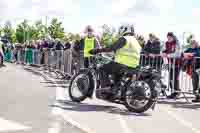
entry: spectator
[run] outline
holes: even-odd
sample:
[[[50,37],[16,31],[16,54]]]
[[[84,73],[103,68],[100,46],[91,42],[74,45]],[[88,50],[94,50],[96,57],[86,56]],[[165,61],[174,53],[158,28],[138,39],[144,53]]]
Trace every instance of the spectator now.
[[[36,41],[33,41],[31,45],[33,54],[33,64],[31,65],[35,65],[38,64],[38,58],[39,54],[38,47]]]
[[[32,47],[32,43],[33,42],[29,43],[28,44],[26,47],[27,51],[26,49],[26,62],[29,66],[30,65],[33,63],[33,54]]]
[[[70,42],[66,42],[68,43],[65,43],[64,48],[64,71],[66,75],[65,76],[66,79],[69,79],[71,77],[68,75],[72,75],[71,71],[73,70],[71,69],[73,64],[72,61],[72,55],[71,46]]]
[[[62,63],[63,59],[62,61],[63,57],[62,59],[63,55],[63,51],[61,50],[64,50],[64,46],[63,45],[59,39],[56,39],[55,49],[56,51],[56,61],[57,63],[56,64],[58,69],[60,70],[61,68],[61,66],[63,62]]]
[[[41,50],[42,48],[42,65],[43,63],[46,67],[48,64],[48,42],[45,40],[43,40]]]
[[[64,50],[64,47],[60,40],[58,40],[56,41],[55,50]]]
[[[192,71],[192,78],[193,88],[193,92],[195,96],[195,99],[191,101],[194,102],[200,102],[200,95],[199,80],[199,76],[198,72],[200,69],[200,59],[195,57],[200,57],[200,48],[198,44],[199,43],[194,40],[191,41],[192,47],[187,49],[184,53],[185,53],[184,56],[186,60],[186,65],[189,66],[190,69],[190,66],[193,66]]]
[[[81,56],[80,51],[80,41],[78,40],[76,40],[74,44],[72,49],[72,53],[73,61],[72,60],[73,64],[73,69],[77,71],[79,71],[79,69],[85,67],[83,66],[84,64],[83,60],[84,60],[83,56]]]
[[[166,43],[165,44],[165,50],[163,52],[163,57],[167,57],[168,59],[169,65],[170,65],[169,69],[170,83],[170,87],[171,89],[176,91],[180,91],[179,86],[179,81],[180,65],[181,61],[180,60],[181,55],[180,51],[180,47],[177,39],[175,35],[171,32],[170,31],[167,35],[167,39],[168,39]],[[174,92],[169,96],[168,97],[169,99],[173,99],[177,97],[179,93],[178,92]]]
[[[161,48],[159,39],[154,35],[153,34],[149,34],[149,39],[148,41],[144,47],[143,53],[149,57],[146,57],[145,59],[146,61],[144,62],[149,64],[150,64],[150,65],[158,70],[162,69],[161,68],[162,62],[162,60],[160,56]],[[147,65],[146,63],[145,65]]]
[[[93,61],[93,55],[92,55],[88,52],[92,49],[101,47],[100,46],[99,41],[97,39],[94,34],[94,30],[91,26],[87,26],[85,29],[85,33],[87,34],[82,40],[81,38],[80,45],[80,50],[83,51],[84,55],[83,53],[84,59],[84,64],[85,68],[88,68],[91,61]]]
[[[144,47],[144,52],[148,54],[158,54],[159,56],[161,48],[160,47],[160,42],[158,38],[154,35],[153,34],[149,34],[149,39],[145,46]]]
[[[71,45],[68,41],[66,44],[65,42],[64,49],[65,50],[72,48],[71,47]]]
[[[21,47],[19,43],[17,43],[15,44],[14,57],[14,62],[18,63],[19,59],[19,55],[18,57],[20,50]]]
[[[48,46],[49,49],[53,49],[55,46],[55,41],[49,41]]]

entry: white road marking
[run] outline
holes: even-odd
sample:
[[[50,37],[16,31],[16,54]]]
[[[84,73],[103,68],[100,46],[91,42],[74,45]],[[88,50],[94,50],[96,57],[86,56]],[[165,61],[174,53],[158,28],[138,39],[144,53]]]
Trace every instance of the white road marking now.
[[[59,108],[53,108],[52,110],[52,114],[55,115],[61,115],[59,116],[63,117],[64,120],[73,126],[77,127],[78,128],[86,133],[95,133],[95,132],[90,130],[90,129],[83,126],[69,117],[69,116],[65,114],[64,116],[63,111],[63,110]],[[58,87],[55,81],[56,80],[54,80],[48,76],[46,75],[45,75],[48,79],[52,81],[56,86],[56,100],[66,100],[64,93],[64,88]],[[62,127],[61,128],[60,123],[57,122],[56,124],[56,122],[52,124],[52,127],[48,129],[48,133],[59,133]]]
[[[50,127],[49,129],[48,127],[48,133],[60,133],[61,131],[62,125],[61,127],[61,122],[58,120],[54,120],[56,121],[52,121]],[[59,108],[55,107],[51,110],[51,114],[55,116],[62,116],[63,110]]]
[[[32,127],[25,126],[19,123],[13,122],[15,121],[6,120],[2,118],[0,118],[0,132],[11,131],[26,130],[30,130],[31,128]]]
[[[63,115],[64,120],[74,126],[80,129],[86,133],[96,133],[96,132],[87,127],[82,125],[76,121],[75,121],[67,115]]]
[[[121,115],[119,115],[121,114],[117,115],[117,117],[123,130],[123,133],[132,133],[132,131],[130,129],[127,125],[125,121]]]
[[[51,124],[51,128],[48,128],[48,133],[60,133],[62,127],[61,126],[59,122],[57,121],[53,121]]]
[[[163,112],[165,112],[170,116],[176,120],[184,126],[192,130],[193,133],[200,133],[200,129],[198,129],[194,127],[193,127],[192,123],[189,122],[185,120],[179,116],[177,116],[179,115],[174,112],[169,110],[171,109],[162,109]]]
[[[67,122],[80,129],[86,133],[96,133],[90,129],[91,128],[86,127],[75,121],[67,115],[66,114],[64,115],[65,114],[61,115],[64,119]],[[50,78],[49,76],[45,75],[48,79],[52,81],[56,86],[56,100],[66,100],[64,93],[64,88],[58,87],[54,79]],[[118,119],[122,128],[124,132],[122,133],[132,133],[132,132],[128,127],[125,121],[120,114],[118,116],[117,114],[117,119]],[[49,132],[47,133],[58,133],[60,132],[60,128],[61,128],[59,124],[57,123],[55,123],[52,128],[49,128]],[[54,110],[53,108],[52,113],[53,114],[61,114],[61,109],[59,110]]]

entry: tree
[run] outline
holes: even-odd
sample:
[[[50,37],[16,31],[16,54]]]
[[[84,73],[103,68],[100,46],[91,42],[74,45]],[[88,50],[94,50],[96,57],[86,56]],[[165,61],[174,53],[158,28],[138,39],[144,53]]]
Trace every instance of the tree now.
[[[35,22],[34,26],[32,26],[31,30],[32,28],[32,39],[36,40],[40,39],[45,38],[46,30],[45,32],[46,28],[45,25],[43,25],[41,20],[39,20]]]
[[[81,38],[79,34],[67,33],[64,38],[64,41],[68,42],[76,40],[80,40]]]
[[[57,18],[53,18],[51,22],[51,24],[48,28],[48,32],[51,37],[55,39],[57,38],[62,39],[63,39],[65,35],[64,32],[64,28],[62,26],[62,22],[59,22]]]
[[[3,34],[4,34],[4,38],[8,39],[11,43],[14,43],[16,39],[15,38],[15,33],[14,29],[13,29],[10,21],[7,21],[4,26],[2,30]]]
[[[116,41],[116,37],[114,36],[115,30],[113,27],[109,27],[109,26],[105,24],[101,27],[102,29],[102,36],[100,42],[101,40],[101,44],[108,46],[113,44],[114,41]]]
[[[3,29],[0,25],[0,38],[2,33],[3,31]]]
[[[191,47],[192,43],[192,38],[193,40],[194,36],[195,35],[191,34],[186,38],[186,43],[188,43],[184,46],[182,47],[185,49],[186,49],[190,47]]]
[[[17,25],[16,32],[16,39],[19,43],[23,43],[26,42],[28,34],[29,27],[28,22],[27,20],[24,20],[21,24]]]

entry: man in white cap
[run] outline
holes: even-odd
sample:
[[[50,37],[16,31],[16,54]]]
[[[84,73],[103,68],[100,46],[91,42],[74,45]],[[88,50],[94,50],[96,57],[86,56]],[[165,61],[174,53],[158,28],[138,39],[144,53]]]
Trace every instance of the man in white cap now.
[[[94,30],[89,24],[87,27],[86,25],[85,31],[86,35],[82,40],[81,38],[80,45],[80,50],[83,50],[84,52],[84,64],[85,68],[88,68],[89,64],[92,59],[93,55],[89,53],[89,51],[95,48],[99,48],[100,46],[98,39],[97,39],[94,34]]]

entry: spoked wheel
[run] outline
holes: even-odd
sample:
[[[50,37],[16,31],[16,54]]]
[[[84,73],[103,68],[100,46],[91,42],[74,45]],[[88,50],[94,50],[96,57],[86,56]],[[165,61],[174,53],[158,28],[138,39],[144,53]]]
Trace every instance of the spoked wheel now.
[[[69,90],[69,97],[70,97],[72,101],[76,102],[80,102],[85,100],[88,96],[88,94],[87,96],[90,87],[90,83],[89,76],[83,73],[78,73],[80,74],[75,75],[72,79],[70,83]]]
[[[125,95],[125,105],[128,110],[132,112],[138,113],[142,113],[146,111],[150,108],[151,108],[154,103],[155,102],[151,99],[155,98],[154,92],[152,90],[151,86],[147,83],[143,81],[137,81],[133,83],[127,88]]]

